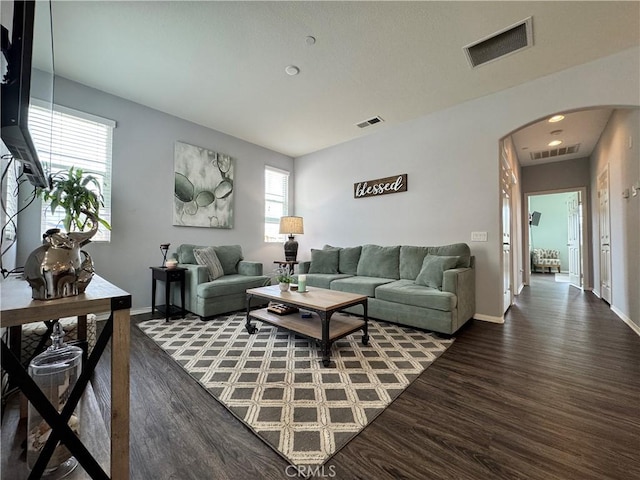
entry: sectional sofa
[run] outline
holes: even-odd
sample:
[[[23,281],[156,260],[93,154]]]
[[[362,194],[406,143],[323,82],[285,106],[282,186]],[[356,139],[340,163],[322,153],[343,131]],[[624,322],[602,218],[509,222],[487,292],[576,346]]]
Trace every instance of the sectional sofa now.
[[[369,317],[450,335],[462,327],[475,314],[475,278],[474,259],[467,244],[456,244],[432,247],[424,246],[389,246],[367,245],[344,248],[325,245],[323,249],[311,249],[311,261],[300,262],[298,274],[305,274],[308,285],[368,296],[368,313]],[[360,309],[352,313],[362,314]]]

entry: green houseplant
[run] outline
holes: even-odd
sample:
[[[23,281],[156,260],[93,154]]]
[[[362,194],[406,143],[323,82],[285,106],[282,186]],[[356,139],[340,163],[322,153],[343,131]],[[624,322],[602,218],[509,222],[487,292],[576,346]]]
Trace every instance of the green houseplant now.
[[[279,284],[282,291],[285,291],[289,289],[289,284],[293,282],[293,274],[292,269],[290,269],[288,265],[282,265],[275,269],[275,276],[276,280]]]
[[[65,213],[63,224],[67,232],[84,230],[87,224],[91,224],[92,220],[86,213],[96,218],[99,224],[111,231],[111,226],[106,220],[100,217],[100,207],[104,207],[104,199],[101,192],[101,187],[97,177],[91,174],[87,174],[80,168],[72,167],[67,171],[61,171],[51,176],[51,190],[39,189],[37,194],[44,200],[50,202],[50,208],[52,213],[58,208],[62,208]]]

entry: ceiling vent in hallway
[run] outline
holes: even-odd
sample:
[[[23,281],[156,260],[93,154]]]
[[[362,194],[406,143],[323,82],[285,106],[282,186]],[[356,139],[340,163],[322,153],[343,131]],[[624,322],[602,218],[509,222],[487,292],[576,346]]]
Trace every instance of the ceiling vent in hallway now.
[[[555,148],[547,150],[535,152],[531,152],[530,155],[532,160],[539,160],[551,158],[566,155],[574,154],[578,152],[580,144],[576,144],[570,146]]]
[[[533,45],[532,21],[532,17],[528,17],[522,21],[487,37],[464,47],[465,53],[469,62],[473,68],[498,59],[507,55],[520,51]]]
[[[374,117],[369,119],[358,123],[355,125],[360,128],[364,128],[380,123],[384,121],[380,116],[376,116]]]

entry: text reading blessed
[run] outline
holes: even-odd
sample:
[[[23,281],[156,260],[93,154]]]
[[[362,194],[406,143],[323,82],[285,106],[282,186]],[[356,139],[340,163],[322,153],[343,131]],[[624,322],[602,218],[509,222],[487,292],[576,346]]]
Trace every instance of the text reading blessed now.
[[[407,191],[407,174],[403,174],[401,175],[393,176],[380,179],[372,180],[356,183],[354,185],[354,198],[362,198],[395,193]]]

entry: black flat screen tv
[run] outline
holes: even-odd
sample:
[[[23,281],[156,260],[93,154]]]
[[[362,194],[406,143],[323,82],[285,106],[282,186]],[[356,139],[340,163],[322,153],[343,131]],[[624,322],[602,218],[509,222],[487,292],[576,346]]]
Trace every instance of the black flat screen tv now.
[[[29,130],[28,119],[30,99],[35,11],[36,2],[19,0],[11,1],[2,0],[2,22],[1,26],[2,62],[1,106],[1,139],[16,160],[20,161],[24,173],[32,185],[43,188],[48,188],[47,176],[40,160]]]

